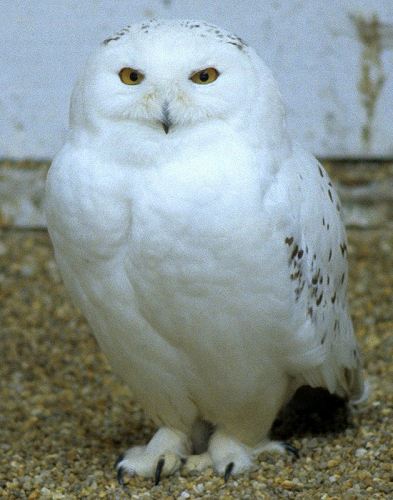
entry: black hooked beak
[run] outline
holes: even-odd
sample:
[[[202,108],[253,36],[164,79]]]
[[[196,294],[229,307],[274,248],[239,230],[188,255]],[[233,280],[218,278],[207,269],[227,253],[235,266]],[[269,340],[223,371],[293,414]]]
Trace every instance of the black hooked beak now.
[[[167,135],[170,127],[171,127],[172,123],[170,116],[169,110],[169,106],[168,101],[165,101],[162,106],[162,118],[161,122],[164,130]]]

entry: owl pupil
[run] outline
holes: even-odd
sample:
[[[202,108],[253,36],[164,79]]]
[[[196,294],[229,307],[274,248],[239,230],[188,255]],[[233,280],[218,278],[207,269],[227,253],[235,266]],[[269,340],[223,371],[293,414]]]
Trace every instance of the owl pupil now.
[[[134,72],[131,72],[130,76],[130,80],[134,82],[138,80],[138,73],[136,71],[132,71]]]
[[[204,72],[201,72],[199,76],[201,81],[204,82],[208,80],[209,76],[207,72],[203,71]]]

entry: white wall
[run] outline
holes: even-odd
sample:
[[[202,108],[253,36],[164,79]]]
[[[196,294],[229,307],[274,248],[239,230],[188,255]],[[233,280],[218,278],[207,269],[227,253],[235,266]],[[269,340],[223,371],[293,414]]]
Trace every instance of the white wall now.
[[[107,36],[133,21],[154,17],[201,18],[230,29],[254,46],[274,71],[288,106],[289,122],[293,135],[317,155],[328,157],[393,157],[393,0],[128,0],[0,0],[0,158],[51,158],[64,139],[67,124],[68,102],[74,80],[91,49]]]

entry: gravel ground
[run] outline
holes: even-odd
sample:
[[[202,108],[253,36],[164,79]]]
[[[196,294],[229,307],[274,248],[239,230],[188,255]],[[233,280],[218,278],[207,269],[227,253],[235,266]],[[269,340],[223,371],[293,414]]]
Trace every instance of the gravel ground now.
[[[317,394],[311,399],[318,402],[316,409],[308,409],[310,398],[295,402],[276,424],[274,433],[287,438],[302,451],[297,462],[288,456],[262,454],[257,471],[225,482],[209,470],[198,477],[172,476],[155,488],[149,480],[130,479],[122,489],[116,482],[113,463],[120,452],[131,445],[145,442],[153,432],[153,427],[133,401],[130,392],[114,378],[85,321],[69,301],[58,274],[46,231],[0,231],[1,364],[0,372],[0,496],[7,498],[49,499],[110,498],[227,498],[322,498],[392,498],[393,484],[393,363],[393,307],[393,235],[391,230],[349,230],[351,275],[350,296],[353,316],[373,392],[367,406],[359,414],[349,415],[336,400]]]

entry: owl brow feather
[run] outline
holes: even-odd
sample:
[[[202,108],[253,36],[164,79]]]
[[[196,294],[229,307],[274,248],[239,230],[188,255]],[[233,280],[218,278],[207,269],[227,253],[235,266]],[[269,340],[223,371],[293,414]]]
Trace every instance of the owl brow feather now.
[[[222,31],[216,26],[207,22],[186,20],[186,21],[179,21],[179,27],[194,30],[200,31],[199,36],[203,38],[207,36],[207,34],[215,36],[214,38],[225,43],[236,46],[241,51],[247,48],[247,44],[239,36]],[[113,35],[105,39],[101,44],[106,45],[112,41],[117,41],[126,34],[130,32],[131,26],[129,25],[124,28]],[[149,33],[149,28],[159,28],[162,23],[152,18],[151,20],[142,22],[139,29],[145,33]]]

